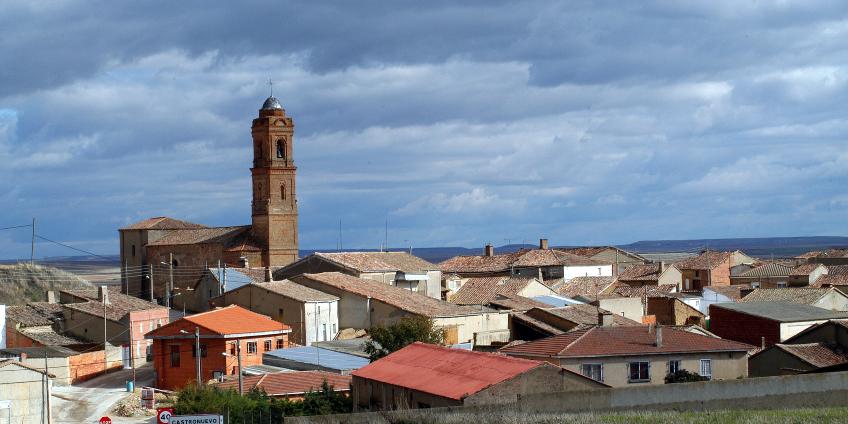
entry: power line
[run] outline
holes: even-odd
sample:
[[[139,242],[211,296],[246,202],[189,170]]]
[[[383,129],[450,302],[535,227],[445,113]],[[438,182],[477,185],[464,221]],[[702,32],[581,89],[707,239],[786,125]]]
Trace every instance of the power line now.
[[[32,226],[31,224],[28,224],[24,225],[12,226],[8,227],[0,228],[0,230],[5,230],[21,228],[27,228]]]
[[[66,244],[52,240],[36,234],[35,237],[40,239],[46,241],[77,251],[84,253],[101,258],[106,259],[111,261],[112,259],[92,252],[70,246]]]

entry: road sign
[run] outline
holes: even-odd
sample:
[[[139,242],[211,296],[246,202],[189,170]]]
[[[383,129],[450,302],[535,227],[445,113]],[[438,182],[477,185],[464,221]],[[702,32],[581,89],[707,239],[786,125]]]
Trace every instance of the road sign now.
[[[104,416],[100,418],[99,423],[102,424],[112,424],[112,420],[107,416]]]
[[[174,409],[170,407],[164,408],[157,408],[157,424],[170,424],[172,416],[174,412]]]
[[[205,414],[201,414],[199,415],[175,415],[171,416],[169,424],[224,424],[223,416],[219,415]]]

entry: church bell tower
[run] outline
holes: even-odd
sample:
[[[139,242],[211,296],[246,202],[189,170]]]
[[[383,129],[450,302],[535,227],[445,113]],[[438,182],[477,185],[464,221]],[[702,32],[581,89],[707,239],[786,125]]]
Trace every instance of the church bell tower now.
[[[264,103],[259,112],[259,117],[253,120],[252,133],[254,154],[253,165],[251,169],[253,189],[252,200],[252,235],[262,246],[262,266],[283,266],[298,260],[298,217],[295,185],[296,169],[293,158],[293,139],[294,125],[292,119],[286,116],[285,111],[277,99],[271,95]]]

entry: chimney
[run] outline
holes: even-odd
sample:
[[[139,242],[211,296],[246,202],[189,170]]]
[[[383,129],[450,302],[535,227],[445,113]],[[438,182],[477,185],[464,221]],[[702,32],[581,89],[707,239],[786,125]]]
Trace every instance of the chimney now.
[[[19,355],[20,357],[20,361],[22,362],[26,360],[28,356],[27,355],[25,352],[21,352]]]
[[[108,287],[106,286],[99,286],[98,295],[98,299],[101,303],[106,304],[110,304],[108,292]]]
[[[265,282],[269,282],[272,281],[272,273],[270,269],[270,267],[265,267],[265,273],[264,280]]]
[[[656,347],[661,348],[662,346],[662,330],[661,332],[662,327],[658,326],[657,325],[656,332],[656,344],[655,342]]]
[[[766,345],[765,337],[761,337],[761,349],[765,349]]]
[[[659,264],[659,269],[660,273],[664,272],[666,270],[667,266],[666,262],[664,261],[660,261]]]
[[[613,322],[613,316],[611,312],[603,310],[599,310],[598,315],[598,326],[605,327],[612,326]]]
[[[55,304],[58,303],[57,300],[56,295],[56,291],[52,290],[47,290],[46,293],[46,299],[47,303],[51,304]]]
[[[240,267],[244,268],[248,268],[249,266],[249,262],[247,258],[243,256],[239,258],[239,263]]]
[[[485,256],[490,257],[494,255],[494,250],[492,245],[491,244],[487,244],[485,247],[484,252]]]
[[[549,247],[548,243],[548,239],[544,238],[542,238],[541,240],[540,238],[539,248],[542,249],[548,249]]]

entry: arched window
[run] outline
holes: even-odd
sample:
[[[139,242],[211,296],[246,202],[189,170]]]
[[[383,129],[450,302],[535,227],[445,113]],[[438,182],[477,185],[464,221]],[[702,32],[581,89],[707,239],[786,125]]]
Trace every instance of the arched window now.
[[[287,199],[286,198],[286,189],[284,184],[281,184],[280,188],[281,198],[283,200]]]
[[[285,159],[286,153],[286,144],[284,139],[279,139],[276,143],[276,157],[279,158]]]
[[[173,267],[175,268],[179,266],[179,263],[177,259],[173,259],[172,264]]]

